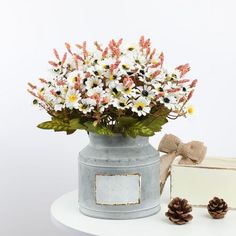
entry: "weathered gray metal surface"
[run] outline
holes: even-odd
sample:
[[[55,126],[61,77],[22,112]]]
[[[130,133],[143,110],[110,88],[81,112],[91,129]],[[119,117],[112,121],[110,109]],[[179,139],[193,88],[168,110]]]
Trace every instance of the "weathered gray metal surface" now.
[[[159,167],[159,152],[151,146],[147,137],[138,137],[136,138],[124,137],[118,134],[113,136],[103,136],[89,133],[90,143],[79,153],[79,203],[80,211],[86,215],[97,218],[116,219],[125,219],[140,218],[154,214],[160,210]]]

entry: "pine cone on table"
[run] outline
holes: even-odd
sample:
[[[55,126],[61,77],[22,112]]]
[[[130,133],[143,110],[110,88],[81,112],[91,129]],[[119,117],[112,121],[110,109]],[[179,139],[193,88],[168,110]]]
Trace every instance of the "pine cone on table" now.
[[[219,219],[224,218],[224,217],[228,210],[228,208],[227,204],[224,200],[217,197],[214,197],[213,199],[209,201],[209,203],[207,207],[209,214],[215,219]]]
[[[168,210],[165,214],[169,219],[172,222],[176,224],[180,225],[184,224],[188,222],[193,218],[191,214],[188,213],[192,211],[192,206],[190,205],[186,199],[182,199],[178,197],[176,197],[170,202],[168,206]]]

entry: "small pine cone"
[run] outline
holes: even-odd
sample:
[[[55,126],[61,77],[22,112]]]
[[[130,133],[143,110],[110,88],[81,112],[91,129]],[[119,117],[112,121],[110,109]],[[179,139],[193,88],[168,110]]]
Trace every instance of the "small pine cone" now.
[[[193,218],[191,214],[188,213],[192,211],[192,206],[190,205],[186,199],[183,199],[176,197],[169,203],[168,208],[168,212],[165,213],[165,214],[169,219],[172,222],[176,224],[180,225],[184,224],[188,222]]]
[[[227,204],[224,200],[217,197],[215,197],[211,200],[210,200],[208,205],[207,206],[208,211],[211,216],[215,219],[219,219],[224,218],[224,217],[228,210],[228,208]]]

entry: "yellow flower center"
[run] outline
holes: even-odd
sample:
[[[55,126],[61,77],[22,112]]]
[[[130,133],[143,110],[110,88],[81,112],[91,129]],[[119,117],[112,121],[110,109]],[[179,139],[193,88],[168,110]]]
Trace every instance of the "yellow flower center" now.
[[[137,107],[137,110],[144,110],[142,109],[146,106],[145,105],[143,102],[139,102],[134,105]]]
[[[153,60],[152,63],[153,65],[154,63],[154,65],[158,63],[158,61],[157,60]]]
[[[128,64],[124,64],[122,65],[123,69],[128,70],[129,69],[129,65]]]
[[[191,115],[194,113],[194,107],[191,106],[187,108],[187,112]]]
[[[131,88],[126,87],[124,90],[124,91],[126,94],[130,94],[132,90]]]
[[[104,70],[105,69],[109,69],[111,67],[108,65],[103,65]]]
[[[80,107],[82,110],[86,110],[88,106],[84,104],[81,104]]]
[[[73,95],[70,95],[68,100],[69,100],[70,103],[73,103],[77,101],[77,95],[75,94],[71,94]]]
[[[129,47],[128,48],[129,51],[133,51],[134,49],[135,48],[131,46]]]
[[[109,78],[111,81],[114,80],[114,76],[111,74],[109,77]]]
[[[72,80],[72,82],[75,82],[73,83],[77,82],[77,77],[73,77]]]

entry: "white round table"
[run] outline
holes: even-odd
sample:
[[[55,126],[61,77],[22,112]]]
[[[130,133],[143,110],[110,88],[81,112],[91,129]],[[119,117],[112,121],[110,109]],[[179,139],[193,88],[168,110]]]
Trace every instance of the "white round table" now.
[[[214,220],[208,214],[206,208],[193,208],[193,220],[187,224],[183,225],[174,225],[164,216],[167,209],[167,204],[169,200],[167,194],[162,195],[162,208],[160,212],[153,216],[145,218],[132,220],[109,220],[97,219],[85,216],[81,214],[78,208],[78,195],[77,191],[73,191],[62,196],[53,203],[51,207],[51,214],[56,220],[67,227],[89,234],[101,236],[156,236],[160,235],[163,236],[171,235],[180,236],[189,235],[193,236],[206,235],[225,235],[230,236],[236,234],[236,211],[230,210],[224,219]]]

